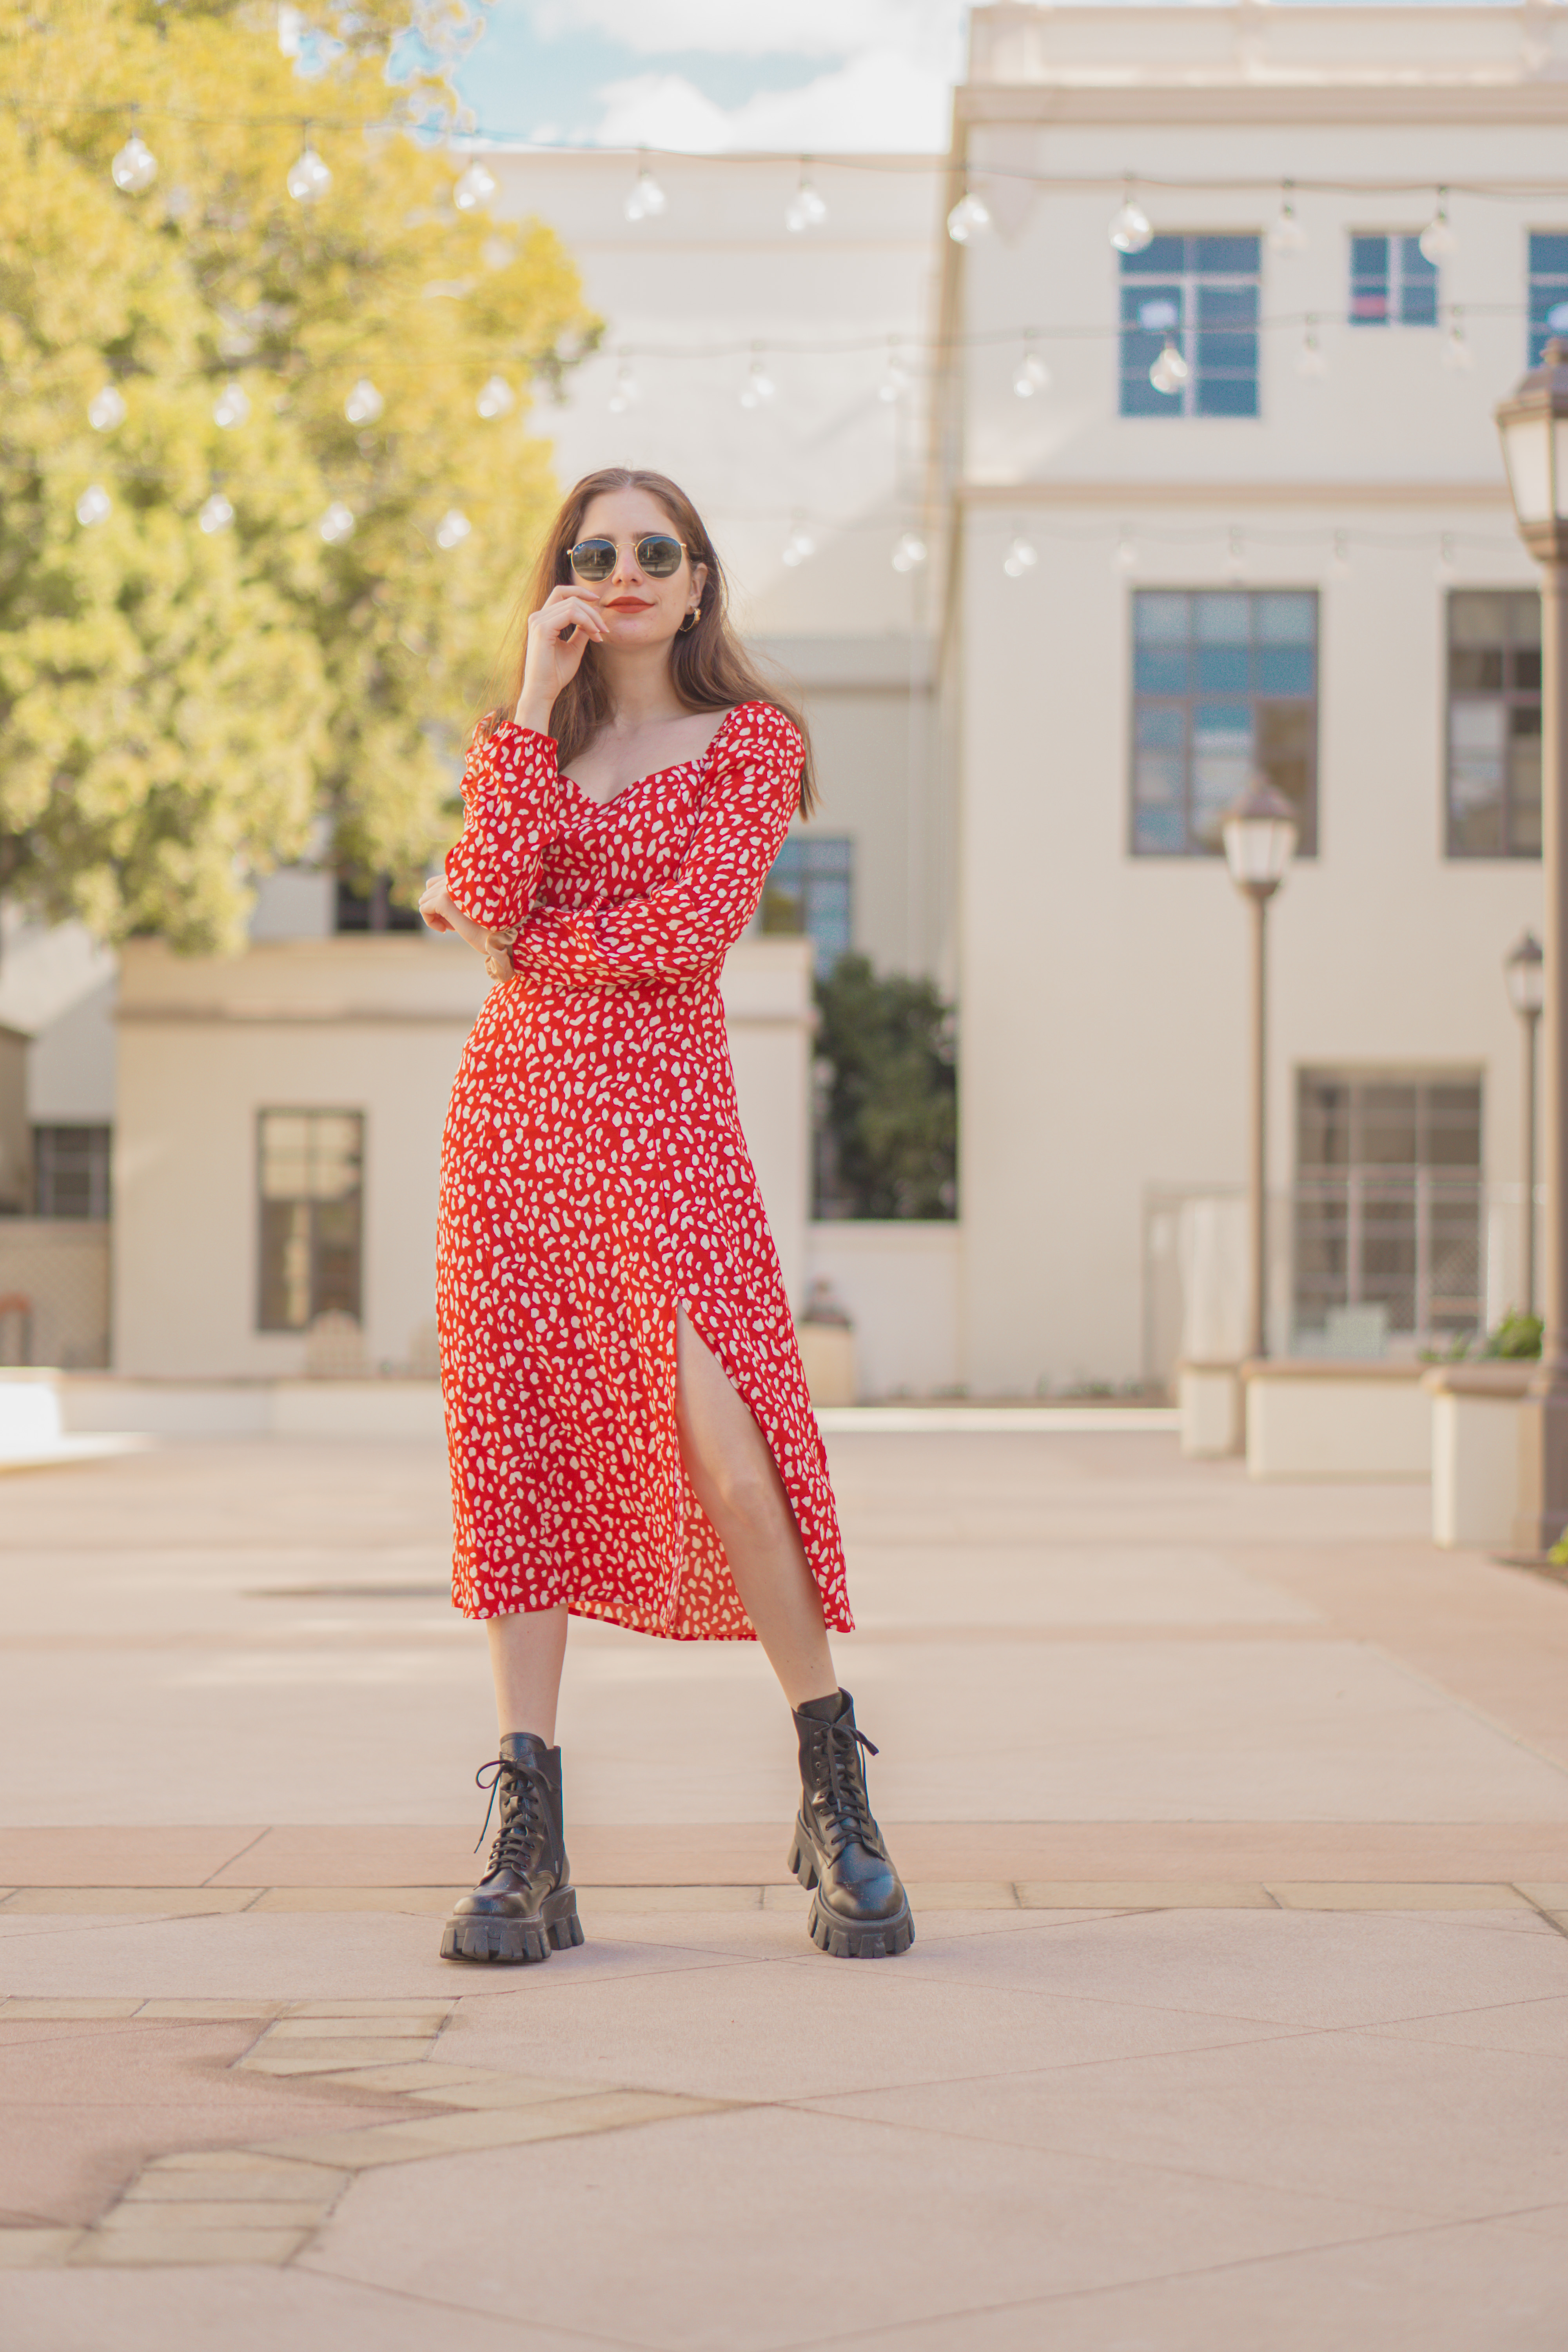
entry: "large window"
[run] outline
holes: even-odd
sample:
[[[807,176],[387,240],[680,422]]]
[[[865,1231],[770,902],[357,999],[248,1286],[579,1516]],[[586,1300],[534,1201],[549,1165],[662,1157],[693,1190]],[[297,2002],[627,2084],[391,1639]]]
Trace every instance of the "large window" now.
[[[35,1212],[40,1218],[105,1219],[110,1215],[110,1129],[107,1125],[49,1125],[34,1128]]]
[[[1532,233],[1529,239],[1529,334],[1527,364],[1531,368],[1540,365],[1549,336],[1568,334],[1568,233]]]
[[[1146,591],[1133,595],[1133,749],[1131,846],[1135,855],[1218,855],[1222,815],[1258,772],[1290,800],[1297,813],[1300,856],[1316,852],[1317,598],[1314,592],[1212,592]]]
[[[1258,413],[1259,238],[1256,236],[1156,236],[1142,252],[1121,256],[1121,414],[1129,416],[1172,415],[1255,417]],[[1168,342],[1179,350],[1191,371],[1184,383],[1169,394],[1154,389],[1149,372]]]
[[[787,836],[765,884],[759,915],[763,934],[806,936],[812,940],[817,975],[824,978],[853,944],[853,840],[848,837],[793,832]]]
[[[1542,624],[1540,596],[1533,591],[1479,592],[1451,593],[1448,602],[1448,739],[1447,848],[1450,857],[1540,857],[1542,844]]]
[[[1422,253],[1417,235],[1356,234],[1351,236],[1350,322],[1353,327],[1387,326],[1435,327],[1438,322],[1438,276],[1436,268]]]
[[[333,1310],[361,1318],[363,1114],[350,1111],[275,1109],[259,1114],[258,1175],[260,1228],[258,1325],[263,1331],[307,1331],[321,1314]]]
[[[1482,1319],[1480,1181],[1481,1087],[1479,1078],[1435,1078],[1422,1074],[1302,1071],[1298,1092],[1298,1173],[1295,1214],[1295,1345],[1328,1353],[1378,1354],[1387,1338],[1424,1340],[1474,1330]]]

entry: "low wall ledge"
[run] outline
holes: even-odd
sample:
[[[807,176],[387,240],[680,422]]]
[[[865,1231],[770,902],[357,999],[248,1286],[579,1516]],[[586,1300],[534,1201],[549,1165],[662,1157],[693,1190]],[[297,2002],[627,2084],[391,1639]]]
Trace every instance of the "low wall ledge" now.
[[[1532,1359],[1510,1362],[1443,1364],[1427,1368],[1423,1376],[1423,1386],[1434,1394],[1451,1394],[1511,1401],[1524,1397],[1538,1366]]]
[[[1419,1360],[1308,1358],[1248,1360],[1238,1368],[1244,1381],[1381,1381],[1414,1383],[1421,1380],[1429,1368]]]

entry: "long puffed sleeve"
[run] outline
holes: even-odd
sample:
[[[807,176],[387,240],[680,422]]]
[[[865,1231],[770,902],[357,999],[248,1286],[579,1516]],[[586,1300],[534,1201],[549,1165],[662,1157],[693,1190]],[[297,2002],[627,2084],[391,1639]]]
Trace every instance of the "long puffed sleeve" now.
[[[540,908],[527,918],[510,951],[514,969],[569,985],[595,986],[685,982],[715,971],[756,910],[767,877],[797,808],[804,751],[797,730],[772,705],[742,705],[725,721],[715,749],[702,810],[683,863],[675,877],[643,898],[584,909]]]
[[[477,732],[469,747],[461,786],[466,813],[462,834],[444,860],[447,887],[454,904],[487,929],[521,923],[537,890],[543,853],[559,830],[563,793],[554,740],[506,721],[488,740]]]

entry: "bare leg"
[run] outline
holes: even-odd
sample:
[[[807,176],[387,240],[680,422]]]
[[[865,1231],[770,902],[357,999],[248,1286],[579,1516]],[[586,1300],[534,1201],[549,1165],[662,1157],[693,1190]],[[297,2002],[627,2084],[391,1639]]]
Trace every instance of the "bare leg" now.
[[[782,1478],[760,1428],[721,1369],[679,1310],[677,1315],[678,1429],[685,1466],[700,1502],[721,1538],[745,1610],[793,1709],[836,1692],[837,1682],[817,1588],[811,1574]]]
[[[553,1748],[557,1701],[567,1637],[568,1612],[564,1605],[547,1610],[505,1615],[486,1621],[500,1734],[531,1733]]]

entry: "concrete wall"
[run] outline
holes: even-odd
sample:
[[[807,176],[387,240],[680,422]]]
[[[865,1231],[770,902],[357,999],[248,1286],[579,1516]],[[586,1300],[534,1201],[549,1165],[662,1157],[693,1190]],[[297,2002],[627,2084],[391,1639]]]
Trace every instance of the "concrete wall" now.
[[[963,1235],[952,1222],[847,1222],[814,1223],[808,1235],[808,1261],[811,1276],[826,1278],[850,1316],[854,1326],[858,1397],[869,1401],[902,1395],[926,1396],[952,1391],[959,1381],[960,1287]]]

